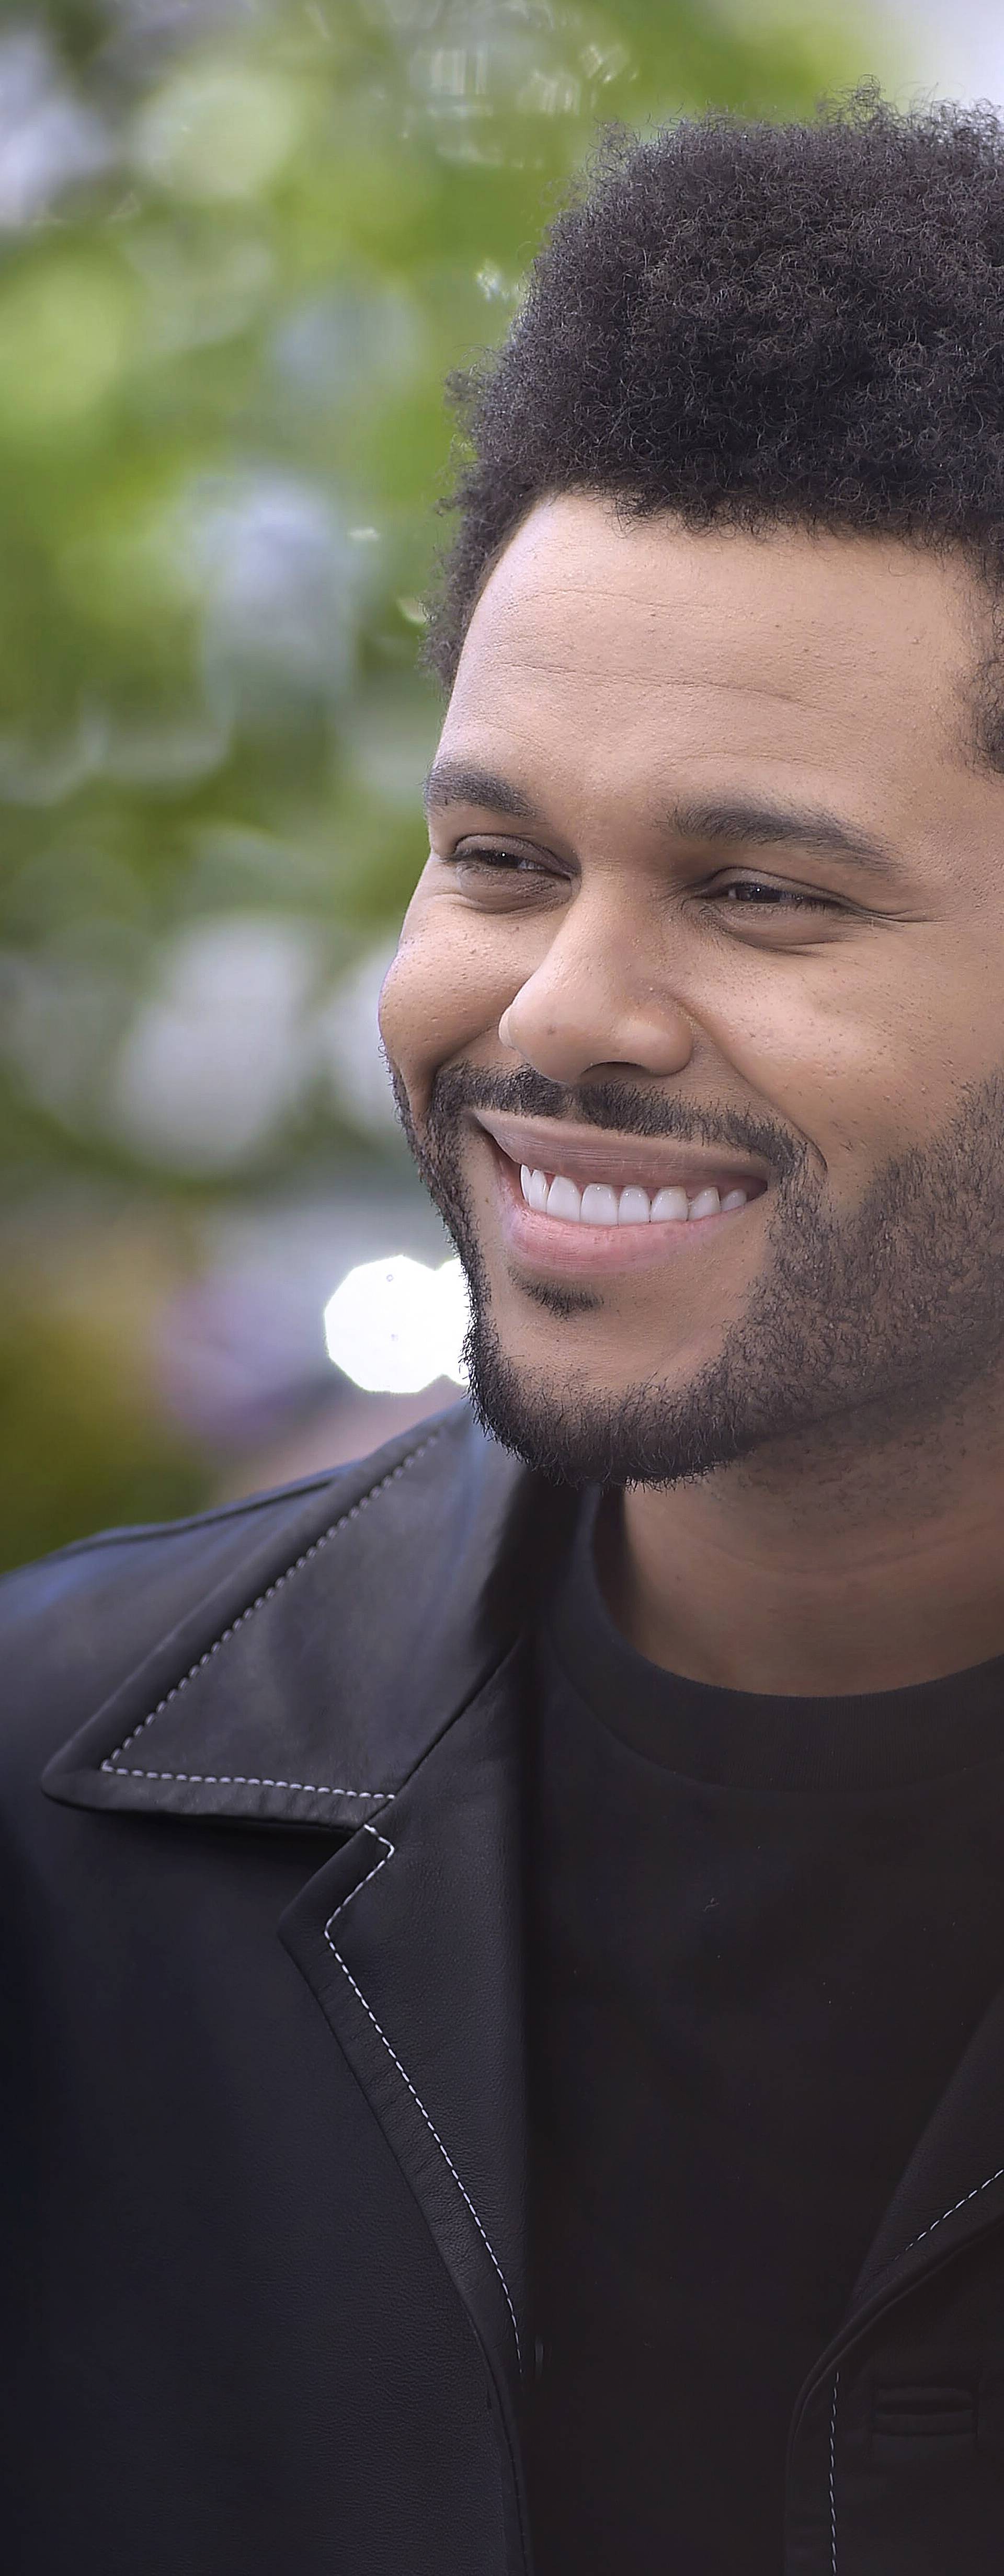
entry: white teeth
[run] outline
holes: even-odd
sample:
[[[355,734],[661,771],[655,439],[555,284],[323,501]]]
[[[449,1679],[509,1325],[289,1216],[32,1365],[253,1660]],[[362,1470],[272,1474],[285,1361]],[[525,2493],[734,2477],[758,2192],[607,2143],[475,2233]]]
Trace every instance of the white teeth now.
[[[587,1185],[583,1191],[581,1205],[581,1219],[584,1223],[612,1225],[619,1221],[619,1202],[618,1193],[611,1185],[594,1183]]]
[[[546,1207],[549,1215],[568,1220],[581,1221],[581,1194],[576,1184],[566,1177],[558,1175],[552,1181],[547,1194]]]
[[[663,1187],[653,1195],[633,1184],[618,1191],[610,1184],[590,1183],[581,1191],[569,1177],[558,1174],[549,1182],[543,1170],[520,1166],[522,1197],[532,1209],[564,1220],[602,1226],[695,1220],[740,1208],[747,1203],[748,1191],[737,1187],[722,1197],[715,1186],[697,1192],[690,1200],[682,1186]]]
[[[686,1193],[682,1187],[673,1186],[660,1189],[652,1199],[652,1221],[664,1221],[668,1220],[685,1221],[688,1216],[688,1203]]]

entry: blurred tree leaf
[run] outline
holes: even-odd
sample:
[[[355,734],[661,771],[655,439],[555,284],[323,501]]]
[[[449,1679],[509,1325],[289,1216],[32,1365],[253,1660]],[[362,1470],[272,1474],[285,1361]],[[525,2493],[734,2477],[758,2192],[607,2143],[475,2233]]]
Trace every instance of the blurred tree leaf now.
[[[197,1507],[206,1486],[205,1462],[181,1436],[155,1417],[140,1369],[123,1366],[122,1346],[81,1318],[8,1292],[0,1305],[0,1420],[7,1470],[0,1491],[0,1570],[73,1540],[94,1525],[163,1518]]]
[[[431,686],[414,674],[417,610],[436,534],[430,507],[448,472],[443,373],[506,327],[543,221],[604,117],[642,124],[711,102],[775,115],[801,111],[865,66],[843,10],[798,24],[697,0],[319,0],[275,0],[252,11],[217,0],[179,10],[124,0],[54,0],[6,23],[0,57],[0,948],[59,987],[67,1020],[87,1021],[94,960],[68,926],[97,911],[106,950],[119,926],[116,971],[80,1068],[61,1084],[26,1038],[24,1009],[0,1054],[0,1155],[23,1176],[26,1107],[51,1170],[86,1149],[97,1168],[159,1160],[139,1121],[122,1130],[119,1050],[137,1062],[163,948],[204,905],[198,852],[214,829],[257,838],[276,855],[269,899],[281,911],[289,852],[320,918],[359,943],[400,912],[422,858],[416,791],[437,715]],[[409,747],[411,813],[401,792],[401,729]],[[303,1150],[303,1121],[291,1101],[288,1151]],[[247,899],[238,869],[225,898],[237,912]],[[262,1126],[262,1157],[274,1162],[275,1127]],[[365,782],[353,747],[364,718]],[[389,779],[381,784],[381,707]]]
[[[886,64],[869,25],[857,29],[840,0],[796,21],[737,0],[257,0],[31,0],[0,26],[0,1156],[9,1208],[103,1182],[196,1201],[324,1168],[328,1188],[361,1114],[329,1033],[342,982],[392,935],[423,858],[418,787],[438,726],[434,689],[414,670],[421,597],[439,537],[431,507],[450,474],[443,375],[506,330],[542,227],[604,119],[641,127],[708,104],[785,117]],[[102,1360],[80,1367],[72,1332],[27,1300],[0,1327],[0,1427],[12,1485],[34,1495],[19,1535],[37,1545],[109,1514],[168,1507],[190,1480],[170,1435],[146,1429]]]

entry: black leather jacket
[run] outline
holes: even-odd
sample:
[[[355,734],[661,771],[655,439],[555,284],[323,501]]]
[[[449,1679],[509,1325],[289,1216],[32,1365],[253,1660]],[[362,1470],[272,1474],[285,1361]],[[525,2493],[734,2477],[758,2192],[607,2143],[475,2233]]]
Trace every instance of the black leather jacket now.
[[[5,2037],[3,2564],[16,2576],[406,2576],[530,2576],[519,2448],[520,2378],[533,2363],[524,2274],[521,1746],[533,1606],[572,1527],[574,1496],[540,1484],[477,1430],[464,1403],[334,1476],[160,1530],[122,1531],[68,1550],[0,1588],[0,1779]],[[1000,1993],[917,2146],[870,2252],[840,2332],[802,2389],[791,2429],[783,2576],[992,2576],[1004,2569],[1004,1960]]]

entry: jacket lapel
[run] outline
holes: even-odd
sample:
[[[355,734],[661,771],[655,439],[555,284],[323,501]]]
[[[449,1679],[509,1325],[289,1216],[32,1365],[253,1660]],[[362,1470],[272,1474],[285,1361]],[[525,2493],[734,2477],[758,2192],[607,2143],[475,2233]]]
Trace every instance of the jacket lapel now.
[[[789,2441],[789,2465],[804,2425],[819,2427],[818,2401],[822,2390],[827,2392],[823,2422],[831,2437],[839,2374],[845,2358],[873,2319],[919,2281],[988,2229],[1004,2221],[1004,1992],[1001,1988],[980,2024],[911,2156],[866,2257],[838,2331],[817,2360],[800,2393]]]
[[[74,1806],[281,1824],[353,1828],[397,1792],[429,1747],[498,1663],[526,1620],[569,1512],[566,1497],[536,1483],[511,1456],[480,1434],[463,1404],[338,1476],[319,1492],[276,1496],[263,1530],[249,1518],[247,1547],[235,1558],[228,1527],[224,1578],[212,1580],[221,1537],[206,1525],[204,1579],[194,1580],[190,1561],[181,1589],[180,1615],[48,1766],[42,1782],[49,1796]],[[106,1624],[123,1615],[112,1596],[104,1613]],[[156,1542],[163,1552],[175,1544],[170,1528]]]
[[[391,2145],[478,2335],[491,2369],[518,2479],[515,2397],[525,2332],[521,1741],[533,1607],[574,1520],[576,1497],[542,1485],[477,1430],[463,1405],[283,1511],[280,1523],[165,1637],[45,1771],[46,1793],[68,1805],[342,1831],[346,1841],[304,1887],[279,1928]]]
[[[512,2398],[525,2345],[523,1981],[520,1742],[525,1695],[526,1648],[518,1644],[429,1751],[403,1788],[304,1889],[282,1920],[281,1937],[311,1987],[398,2158],[486,2351]]]
[[[850,2304],[849,2319],[858,2319],[866,2308],[943,2260],[982,2231],[1004,2218],[1004,1987],[984,2015],[911,2156],[863,2266]]]

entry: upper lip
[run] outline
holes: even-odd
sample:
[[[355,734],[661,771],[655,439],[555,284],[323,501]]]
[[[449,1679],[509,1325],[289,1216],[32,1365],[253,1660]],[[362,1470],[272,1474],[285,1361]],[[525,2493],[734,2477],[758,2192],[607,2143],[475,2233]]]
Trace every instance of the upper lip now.
[[[614,1137],[606,1132],[555,1121],[513,1118],[497,1112],[474,1112],[477,1123],[489,1133],[505,1155],[516,1164],[565,1175],[579,1184],[606,1182],[616,1187],[639,1186],[651,1193],[665,1186],[681,1186],[690,1195],[707,1186],[765,1187],[769,1176],[766,1166],[753,1159],[738,1160],[727,1148],[715,1153],[667,1140]]]

